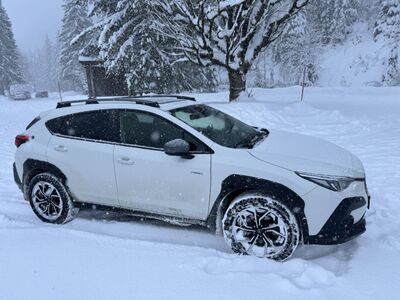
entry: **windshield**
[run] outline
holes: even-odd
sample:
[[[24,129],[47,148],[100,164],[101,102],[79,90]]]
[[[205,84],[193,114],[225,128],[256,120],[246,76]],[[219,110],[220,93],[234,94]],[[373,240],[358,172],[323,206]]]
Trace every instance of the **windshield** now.
[[[193,105],[171,110],[172,115],[190,126],[220,145],[231,148],[251,148],[258,142],[268,135],[268,131],[260,131],[236,119],[231,116],[211,107],[204,105]]]

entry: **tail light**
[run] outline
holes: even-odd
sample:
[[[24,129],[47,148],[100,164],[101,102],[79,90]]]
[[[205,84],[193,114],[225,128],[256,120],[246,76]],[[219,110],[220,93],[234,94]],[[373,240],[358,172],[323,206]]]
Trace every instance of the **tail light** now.
[[[17,148],[21,146],[23,144],[29,141],[30,139],[29,135],[17,135],[15,139],[15,145]]]

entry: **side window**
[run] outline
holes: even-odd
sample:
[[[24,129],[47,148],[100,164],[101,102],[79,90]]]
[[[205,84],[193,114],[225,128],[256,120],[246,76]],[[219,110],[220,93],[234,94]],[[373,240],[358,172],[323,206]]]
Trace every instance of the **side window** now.
[[[128,144],[148,147],[162,149],[167,142],[176,139],[184,139],[190,143],[193,151],[205,151],[206,147],[194,137],[178,126],[163,118],[146,112],[132,111],[129,110],[125,111],[120,111],[120,123],[121,139],[123,143]]]
[[[60,129],[63,122],[63,118],[65,117],[60,117],[58,118],[52,119],[46,122],[46,126],[49,131],[54,134],[60,134]]]
[[[68,136],[88,139],[101,141],[118,142],[120,137],[116,128],[115,120],[113,111],[103,110],[99,111],[94,111],[74,114],[64,117],[62,124],[59,131],[60,134]]]

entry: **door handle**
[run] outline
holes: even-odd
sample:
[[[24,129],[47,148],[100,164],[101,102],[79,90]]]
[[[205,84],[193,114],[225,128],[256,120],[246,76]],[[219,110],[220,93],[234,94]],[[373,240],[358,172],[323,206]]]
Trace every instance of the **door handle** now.
[[[117,163],[124,165],[134,165],[134,161],[127,157],[123,157],[117,161],[119,162]]]
[[[68,152],[68,150],[65,146],[61,145],[58,145],[54,147],[54,150],[60,152]]]

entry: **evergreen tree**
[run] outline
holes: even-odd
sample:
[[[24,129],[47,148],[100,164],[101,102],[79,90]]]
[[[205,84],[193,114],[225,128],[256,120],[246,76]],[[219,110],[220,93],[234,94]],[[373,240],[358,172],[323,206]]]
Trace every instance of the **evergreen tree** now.
[[[301,12],[291,20],[282,35],[281,39],[276,42],[273,49],[274,50],[273,57],[274,62],[279,66],[280,78],[285,78],[285,85],[299,84],[302,80],[305,67],[309,72],[313,72],[315,67],[314,65],[316,58],[316,51],[318,47],[314,40],[307,24],[306,14]],[[309,74],[308,79],[313,82],[316,81],[315,74]]]
[[[316,33],[323,44],[335,44],[342,43],[351,31],[351,27],[358,19],[359,0],[320,0],[318,1],[312,1],[308,8],[306,9],[309,15],[309,20],[312,24],[314,28],[314,32]]]
[[[254,82],[256,86],[263,87],[297,85],[302,81],[304,70],[307,70],[306,78],[309,84],[314,84],[318,78],[316,67],[318,53],[321,48],[319,39],[316,36],[308,20],[308,15],[305,11],[301,11],[291,19],[278,40],[276,40],[270,49],[262,54],[257,61],[254,70],[255,77]]]
[[[104,63],[105,67],[109,74],[122,74],[126,75],[130,88],[134,92],[174,93],[185,90],[213,89],[216,85],[214,74],[210,68],[202,68],[188,61],[184,57],[176,55],[171,51],[176,44],[175,40],[161,35],[153,13],[153,7],[151,1],[141,0],[122,0],[114,2],[98,1],[93,2],[92,14],[100,21],[87,30],[75,40],[79,41],[89,36],[89,42],[85,49],[85,54],[98,56]]]
[[[386,71],[383,77],[383,81],[389,85],[400,85],[400,2],[397,0],[380,0],[380,11],[378,19],[376,23],[374,34],[376,40],[382,40],[385,47],[388,51],[388,58],[386,62]]]
[[[24,77],[27,82],[31,82],[35,87],[37,91],[43,90],[50,91],[57,91],[60,71],[59,62],[59,53],[58,46],[57,42],[53,43],[48,37],[46,37],[42,47],[38,49],[30,51],[24,54],[23,59],[23,63]]]
[[[81,5],[75,0],[64,0],[64,13],[62,29],[59,36],[60,48],[60,66],[61,64],[60,76],[65,89],[71,89],[77,91],[82,91],[86,90],[86,79],[84,69],[79,62],[79,58],[80,52],[84,46],[83,42],[75,43],[71,44],[71,41],[81,32],[92,25],[92,23],[88,15],[87,5]]]
[[[7,14],[4,8],[0,5],[0,94],[3,94],[5,90],[8,90],[9,86],[16,83],[21,83],[23,79],[20,64],[21,61],[12,30],[11,23]]]
[[[36,86],[37,90],[43,90],[56,91],[58,83],[58,53],[56,44],[51,41],[48,36],[46,36],[42,48],[38,50],[36,55],[37,71],[35,76]]]

